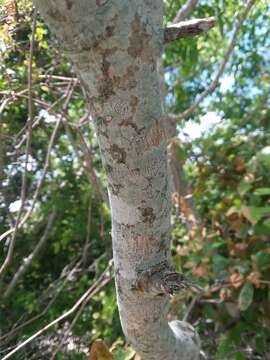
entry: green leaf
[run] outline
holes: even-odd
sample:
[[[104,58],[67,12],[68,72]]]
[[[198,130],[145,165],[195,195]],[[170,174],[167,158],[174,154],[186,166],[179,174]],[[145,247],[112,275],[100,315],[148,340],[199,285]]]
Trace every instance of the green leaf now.
[[[213,266],[214,272],[219,273],[222,271],[224,271],[231,262],[231,260],[224,257],[224,256],[218,254],[213,257]]]
[[[261,220],[264,216],[269,215],[270,215],[270,208],[269,206],[265,207],[244,206],[242,206],[241,211],[244,217],[252,223],[252,225],[256,225],[257,222]]]
[[[114,353],[114,359],[117,360],[130,360],[134,357],[135,353],[135,351],[133,349],[129,348],[127,350],[121,349]]]
[[[260,354],[262,354],[264,352],[265,348],[265,344],[263,336],[260,334],[256,336],[256,351]]]
[[[179,145],[178,148],[178,157],[180,161],[185,161],[187,156],[185,147],[183,145]]]
[[[255,263],[256,261],[256,266],[259,271],[264,271],[268,268],[270,267],[270,255],[264,251],[260,251],[254,255]]]
[[[270,195],[270,188],[259,188],[255,190],[254,194],[257,195],[261,196],[266,195]]]
[[[263,224],[268,228],[270,228],[270,219],[266,219],[268,220],[265,220]]]
[[[217,351],[216,356],[219,357],[225,358],[225,355],[231,351],[233,350],[233,344],[232,340],[230,336],[223,336],[218,347]]]
[[[256,154],[257,159],[262,163],[265,165],[269,165],[270,163],[270,146],[265,146],[267,147],[264,147],[261,151]]]
[[[237,352],[235,356],[235,359],[238,360],[247,360],[247,359],[242,353],[238,352]]]
[[[245,181],[241,181],[238,186],[238,191],[241,196],[242,196],[249,191],[252,187],[252,183],[250,182]]]
[[[238,301],[239,301],[239,309],[242,311],[244,311],[248,309],[252,302],[253,301],[254,289],[253,285],[249,282],[245,283],[240,293]]]

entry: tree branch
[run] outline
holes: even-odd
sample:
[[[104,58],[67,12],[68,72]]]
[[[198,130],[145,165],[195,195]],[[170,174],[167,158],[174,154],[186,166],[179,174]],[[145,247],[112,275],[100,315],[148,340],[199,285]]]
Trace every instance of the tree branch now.
[[[20,344],[2,358],[2,360],[10,359],[17,352],[35,339],[50,328],[69,316],[77,310],[85,301],[87,302],[102,288],[111,281],[113,275],[108,275],[107,272],[111,269],[112,265],[111,262],[108,267],[100,276],[97,280],[80,298],[71,308],[56,319],[51,322],[38,331]]]
[[[7,255],[0,269],[0,276],[3,276],[12,260],[16,242],[16,237],[20,226],[20,222],[23,211],[24,206],[26,197],[26,193],[28,172],[28,163],[31,147],[32,135],[33,113],[32,85],[33,59],[34,45],[36,29],[37,10],[35,8],[33,18],[32,33],[30,43],[29,63],[28,68],[28,87],[29,91],[28,106],[28,114],[27,127],[28,133],[26,145],[25,161],[24,168],[24,172],[22,177],[21,200],[20,208],[18,214],[10,242],[9,243]]]
[[[192,12],[193,8],[197,5],[198,1],[199,0],[187,0],[187,1],[179,10],[175,18],[174,19],[173,23],[177,23],[187,18],[190,13]]]
[[[75,275],[78,271],[78,266],[81,264],[78,261],[72,269],[67,271],[64,275],[64,277],[61,273],[60,278],[55,281],[56,285],[53,283],[51,283],[45,292],[42,297],[46,300],[46,306],[41,312],[15,327],[15,326],[7,333],[0,337],[0,342],[3,343],[4,342],[8,343],[13,335],[14,335],[20,330],[37,320],[44,316],[55,302],[65,287],[69,279]],[[61,271],[65,271],[68,265]],[[54,291],[49,291],[52,287]]]
[[[47,224],[44,233],[40,239],[37,245],[33,251],[23,262],[19,268],[15,275],[9,284],[3,296],[5,298],[7,298],[12,292],[21,278],[29,268],[31,265],[33,261],[39,254],[46,242],[49,236],[50,231],[52,227],[54,220],[56,216],[56,211],[53,211],[49,216]]]
[[[62,121],[68,138],[78,159],[82,164],[83,169],[88,179],[90,184],[92,184],[96,192],[96,193],[100,200],[105,202],[108,207],[109,205],[108,194],[104,191],[100,177],[97,174],[92,165],[93,164],[91,151],[84,140],[82,133],[79,126],[74,126],[73,128],[76,132],[78,136],[79,145],[76,144],[73,138],[72,134],[70,130],[71,126],[71,123],[68,116],[64,116]],[[79,150],[81,151],[83,156],[80,155]]]
[[[248,14],[252,7],[256,2],[256,0],[249,0],[245,9],[239,21],[236,26],[228,49],[222,62],[216,75],[209,85],[199,96],[192,106],[179,115],[172,117],[172,122],[174,118],[174,120],[178,121],[182,119],[185,119],[191,116],[198,106],[206,96],[210,95],[216,88],[218,86],[219,80],[222,75],[229,60],[237,43],[237,39],[240,32],[242,26],[248,15]]]
[[[208,31],[215,25],[216,21],[217,20],[213,17],[207,17],[209,18],[198,19],[194,19],[180,22],[175,24],[175,23],[171,25],[164,29],[164,42],[165,44],[176,40],[181,38],[195,36]]]
[[[66,109],[73,92],[74,87],[77,82],[77,80],[74,81],[76,82],[72,85],[71,82],[67,88],[66,97],[65,103],[64,103],[62,112],[54,127],[53,132],[49,141],[49,143],[42,175],[39,180],[35,193],[34,192],[32,203],[30,208],[29,208],[20,222],[18,226],[19,230],[26,222],[31,215],[36,203],[42,185],[47,173],[49,167],[51,154],[56,137],[59,128],[63,118],[65,109]],[[14,227],[5,232],[5,233],[1,234],[0,238],[0,242],[8,236],[13,234],[15,230],[15,227]]]

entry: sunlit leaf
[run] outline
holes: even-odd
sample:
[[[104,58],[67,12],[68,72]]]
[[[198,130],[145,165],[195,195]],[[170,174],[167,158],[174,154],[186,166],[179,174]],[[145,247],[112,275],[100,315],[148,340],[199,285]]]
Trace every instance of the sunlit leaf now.
[[[255,190],[254,193],[256,195],[263,195],[261,196],[266,195],[270,195],[270,188],[259,188]]]

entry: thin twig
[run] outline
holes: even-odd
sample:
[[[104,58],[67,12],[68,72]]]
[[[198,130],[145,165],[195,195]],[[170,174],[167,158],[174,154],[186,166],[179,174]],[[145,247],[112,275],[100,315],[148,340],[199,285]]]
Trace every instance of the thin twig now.
[[[87,217],[87,230],[85,243],[83,248],[82,257],[82,263],[84,267],[86,265],[88,252],[90,245],[90,239],[91,227],[92,211],[93,199],[91,193],[89,196],[88,208]]]
[[[18,226],[19,230],[25,223],[33,212],[39,193],[49,167],[50,160],[51,154],[56,136],[57,133],[59,128],[66,109],[73,92],[74,86],[68,85],[66,100],[63,106],[63,109],[60,116],[57,121],[50,139],[46,156],[45,163],[43,168],[43,172],[41,177],[39,180],[35,193],[34,193],[32,202],[30,207],[19,224]],[[0,242],[15,231],[14,227],[8,230],[0,236]],[[75,79],[75,83],[76,85],[76,81]]]
[[[49,75],[39,75],[39,78],[44,79],[53,79],[65,81],[72,81],[70,82],[74,81],[74,77],[58,76],[60,75],[47,74]]]
[[[191,116],[198,106],[206,96],[210,95],[214,91],[218,85],[220,77],[221,77],[230,58],[237,43],[237,39],[240,32],[243,24],[247,17],[249,12],[254,4],[255,4],[257,0],[249,0],[244,11],[237,24],[232,37],[231,42],[223,60],[216,75],[207,88],[200,94],[198,98],[190,108],[186,110],[182,113],[178,115],[173,115],[172,120],[176,122],[182,119],[185,119]]]
[[[52,360],[54,360],[57,354],[60,350],[67,338],[69,334],[79,319],[85,307],[90,299],[91,299],[92,295],[89,295],[89,297],[85,299],[83,303],[81,305],[77,313],[71,323],[67,330],[65,332],[62,339],[61,340],[53,355],[52,356]]]
[[[50,308],[54,303],[70,279],[77,271],[80,264],[80,260],[78,263],[76,263],[74,267],[66,273],[64,279],[62,275],[61,274],[60,279],[57,279],[56,290],[54,294],[49,296],[52,298],[50,300],[44,309],[38,314],[27,320],[23,323],[13,327],[9,332],[0,337],[0,341],[3,342],[3,341],[7,342],[10,340],[11,336],[15,334],[20,330],[25,327],[44,316],[48,311]],[[52,284],[51,283],[49,287],[50,289]],[[46,290],[48,294],[48,289],[46,289]],[[61,284],[59,286],[58,283],[60,283]],[[62,281],[62,285],[60,282]]]
[[[188,321],[188,319],[193,309],[197,303],[200,298],[201,298],[202,294],[200,293],[193,297],[192,301],[191,302],[188,306],[183,318],[183,321]]]
[[[0,106],[0,116],[1,114],[4,110],[7,105],[9,104],[10,98],[5,98],[2,102]]]
[[[21,278],[26,272],[31,265],[34,259],[38,256],[40,252],[47,240],[56,215],[56,211],[55,210],[49,215],[47,224],[44,233],[41,237],[40,240],[33,251],[23,262],[19,268],[15,275],[10,282],[3,296],[5,298],[7,298],[12,292]]]
[[[92,165],[93,163],[92,154],[87,144],[80,128],[81,127],[76,127],[75,130],[77,132],[80,145],[80,147],[84,155],[87,166],[87,168],[89,172],[91,177],[92,183],[94,186],[97,193],[104,202],[109,206],[109,202],[107,194],[104,190],[101,183],[100,179],[97,175]]]
[[[64,99],[66,98],[66,93],[65,93],[60,97],[59,97],[55,102],[51,104],[46,107],[46,111],[50,112],[52,110]],[[23,144],[26,138],[24,135],[21,140],[15,145],[15,148],[16,150],[20,148]],[[42,117],[42,116],[39,115],[36,121],[34,121],[32,128],[35,129],[38,125]],[[24,134],[24,129],[22,129],[19,133],[18,135],[17,133],[17,138]]]
[[[3,276],[12,260],[16,242],[16,236],[19,228],[20,220],[22,215],[25,202],[26,198],[27,178],[28,174],[28,162],[30,153],[32,136],[33,111],[32,90],[33,60],[34,45],[36,28],[37,11],[35,7],[33,18],[32,33],[30,43],[30,49],[28,71],[28,87],[29,91],[28,110],[28,135],[26,145],[25,163],[24,167],[24,171],[22,179],[21,197],[21,202],[13,233],[9,245],[7,255],[0,269],[0,276]]]
[[[92,165],[92,155],[86,143],[79,127],[76,126],[72,127],[78,134],[79,142],[79,147],[75,142],[73,138],[71,130],[71,124],[69,120],[66,115],[63,119],[63,124],[68,138],[78,159],[82,164],[83,169],[89,181],[95,189],[96,193],[99,197],[101,201],[105,201],[108,206],[108,197],[103,189],[102,184],[100,179],[96,173]],[[81,151],[84,157],[83,160],[79,151]]]
[[[39,336],[50,328],[69,316],[78,309],[81,305],[87,299],[88,301],[102,288],[109,283],[113,276],[107,274],[112,266],[111,262],[108,267],[100,276],[95,283],[95,284],[90,287],[69,310],[65,312],[59,317],[48,324],[31,336],[20,344],[14,349],[3,357],[2,360],[10,359],[13,355],[23,348]]]

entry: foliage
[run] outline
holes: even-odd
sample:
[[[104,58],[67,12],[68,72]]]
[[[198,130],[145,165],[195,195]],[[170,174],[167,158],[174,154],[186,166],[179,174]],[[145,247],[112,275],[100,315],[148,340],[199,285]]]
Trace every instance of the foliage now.
[[[104,270],[111,256],[110,219],[108,207],[89,178],[89,168],[93,169],[103,189],[106,183],[92,123],[88,121],[84,95],[69,63],[41,19],[37,18],[33,59],[29,51],[33,13],[31,1],[25,0],[15,1],[1,0],[0,5],[0,68],[1,121],[0,126],[0,234],[15,225],[20,199],[25,160],[25,138],[29,107],[28,100],[30,90],[33,96],[34,127],[27,176],[25,213],[31,206],[43,172],[49,142],[58,120],[61,120],[50,155],[49,166],[41,186],[33,212],[25,226],[18,231],[14,256],[8,271],[0,285],[3,292],[44,233],[49,215],[53,210],[57,214],[45,246],[18,283],[11,296],[1,302],[0,355],[35,332],[73,306]],[[205,289],[190,313],[189,320],[199,329],[204,349],[210,359],[267,359],[270,355],[270,323],[268,314],[270,310],[270,193],[269,169],[270,165],[269,57],[266,50],[269,46],[269,6],[266,0],[257,3],[243,27],[237,47],[221,80],[221,86],[198,107],[189,122],[208,121],[210,111],[219,122],[194,140],[193,134],[186,135],[185,121],[178,126],[181,141],[179,145],[179,161],[183,166],[195,201],[197,224],[187,228],[184,218],[194,210],[178,195],[173,214],[172,250],[176,267]],[[197,38],[180,40],[167,47],[164,56],[165,75],[167,95],[166,100],[169,110],[177,114],[187,109],[207,86],[215,74],[227,48],[235,22],[245,5],[245,1],[204,1],[199,2],[191,17],[217,16],[217,26],[207,34]],[[135,355],[124,343],[116,305],[114,286],[111,282],[94,296],[83,308],[73,327],[69,328],[76,314],[59,323],[16,355],[14,359],[84,359],[91,343],[99,338],[104,339],[116,359],[132,359]],[[171,317],[182,318],[194,294],[187,292],[172,300]],[[165,0],[165,23],[171,22],[184,0]],[[2,241],[0,259],[3,264],[9,243],[8,238]],[[32,89],[29,88],[27,73],[32,60]],[[66,107],[64,102],[71,90],[71,97]],[[179,217],[179,205],[183,213]],[[59,349],[63,336],[65,341]]]

